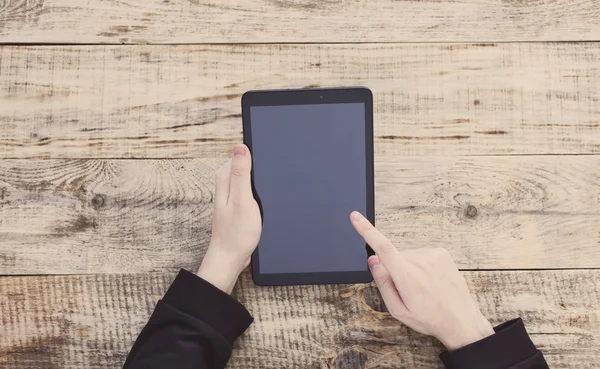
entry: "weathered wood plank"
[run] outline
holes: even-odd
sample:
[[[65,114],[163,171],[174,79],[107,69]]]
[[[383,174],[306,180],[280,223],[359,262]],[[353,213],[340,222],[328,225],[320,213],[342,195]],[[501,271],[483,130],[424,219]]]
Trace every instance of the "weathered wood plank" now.
[[[56,274],[158,271],[183,267],[196,268],[209,240],[213,189],[213,173],[224,159],[124,160],[0,160],[0,274]],[[600,267],[600,156],[495,156],[489,157],[440,158],[430,157],[379,158],[376,163],[376,201],[377,225],[401,248],[440,246],[449,248],[461,268],[509,269],[520,268],[563,268]]]
[[[307,42],[397,42],[468,41],[553,41],[600,40],[600,11],[595,0],[556,0],[550,1],[520,0],[467,0],[459,2],[452,0],[405,1],[383,0],[358,0],[350,2],[331,1],[269,0],[178,0],[174,1],[148,0],[85,2],[69,0],[4,0],[0,9],[0,42],[93,43],[244,43]]]
[[[236,345],[230,368],[357,368],[442,368],[436,356],[443,350],[434,339],[414,333],[380,310],[376,288],[366,285],[344,286],[306,286],[263,288],[255,287],[248,273],[244,273],[235,293],[257,320]],[[0,281],[0,362],[5,369],[45,369],[118,368],[158,300],[173,279],[174,273],[154,274],[116,275],[2,277]],[[485,315],[497,323],[520,316],[524,319],[533,340],[544,353],[551,367],[556,369],[595,368],[600,359],[600,270],[573,271],[497,272],[465,272],[467,280]]]
[[[600,153],[600,43],[555,44],[529,43],[525,44],[442,44],[272,45],[23,47],[0,47],[0,158],[212,157],[226,153],[234,142],[241,141],[240,97],[245,90],[253,89],[364,85],[372,88],[375,95],[375,149],[378,156],[533,154]],[[405,4],[434,4],[438,2],[401,2]]]

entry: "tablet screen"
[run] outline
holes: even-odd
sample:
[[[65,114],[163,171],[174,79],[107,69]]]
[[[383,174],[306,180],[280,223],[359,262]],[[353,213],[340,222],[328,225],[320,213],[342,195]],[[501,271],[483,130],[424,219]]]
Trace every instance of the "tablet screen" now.
[[[258,254],[260,274],[338,272],[367,271],[367,253],[364,241],[354,230],[349,220],[349,214],[355,209],[366,215],[367,207],[367,170],[365,141],[365,103],[340,103],[334,104],[260,106],[250,106],[254,186],[260,200],[263,213],[263,227]]]

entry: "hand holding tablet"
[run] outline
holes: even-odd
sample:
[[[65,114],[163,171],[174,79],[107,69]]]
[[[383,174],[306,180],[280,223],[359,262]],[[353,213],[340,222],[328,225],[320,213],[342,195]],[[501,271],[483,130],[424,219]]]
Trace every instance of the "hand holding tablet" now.
[[[238,302],[220,291],[230,293],[241,271],[248,266],[250,256],[261,241],[252,259],[255,280],[259,284],[352,283],[371,281],[371,272],[392,317],[417,331],[438,338],[449,350],[439,356],[447,367],[507,367],[547,368],[546,362],[529,338],[521,320],[515,319],[494,329],[481,313],[477,304],[470,295],[466,282],[447,251],[440,249],[399,250],[373,226],[373,165],[372,102],[370,91],[363,89],[251,92],[243,98],[244,138],[249,147],[236,144],[230,159],[217,171],[211,242],[196,276],[182,270],[154,311],[150,320],[136,341],[125,363],[126,368],[155,363],[158,368],[162,362],[213,368],[217,357],[222,368],[230,357],[233,341],[252,323],[252,315]],[[254,155],[254,168],[250,148]]]
[[[213,216],[211,241],[197,274],[226,293],[231,293],[239,274],[250,264],[250,256],[258,244],[261,232],[261,217],[258,205],[254,199],[251,187],[251,157],[248,148],[244,145],[238,144],[233,149],[232,157],[222,166],[217,171],[215,177],[216,186],[213,201]]]

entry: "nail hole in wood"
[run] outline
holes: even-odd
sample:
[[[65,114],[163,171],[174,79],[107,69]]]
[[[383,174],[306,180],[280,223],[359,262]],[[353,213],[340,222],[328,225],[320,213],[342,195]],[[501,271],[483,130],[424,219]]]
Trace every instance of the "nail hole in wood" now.
[[[103,196],[101,195],[96,195],[92,198],[91,203],[92,207],[97,210],[101,208],[104,204],[105,200]]]
[[[472,219],[476,217],[478,213],[478,211],[476,207],[471,205],[467,205],[469,206],[465,209],[465,216]]]

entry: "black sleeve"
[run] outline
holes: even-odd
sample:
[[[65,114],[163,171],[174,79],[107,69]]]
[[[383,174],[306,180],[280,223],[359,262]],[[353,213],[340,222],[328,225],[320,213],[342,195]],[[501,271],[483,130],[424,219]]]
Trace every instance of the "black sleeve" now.
[[[185,270],[181,270],[164,297],[157,305],[149,321],[137,339],[124,365],[124,369],[163,369],[167,368],[190,369],[223,369],[230,358],[233,343],[248,327],[252,323],[253,319],[246,309],[233,298],[199,277]]]
[[[493,335],[454,351],[443,353],[440,357],[447,369],[548,369],[548,366],[541,352],[537,350],[527,333],[521,319],[515,319],[499,326],[493,329],[497,332]]]

